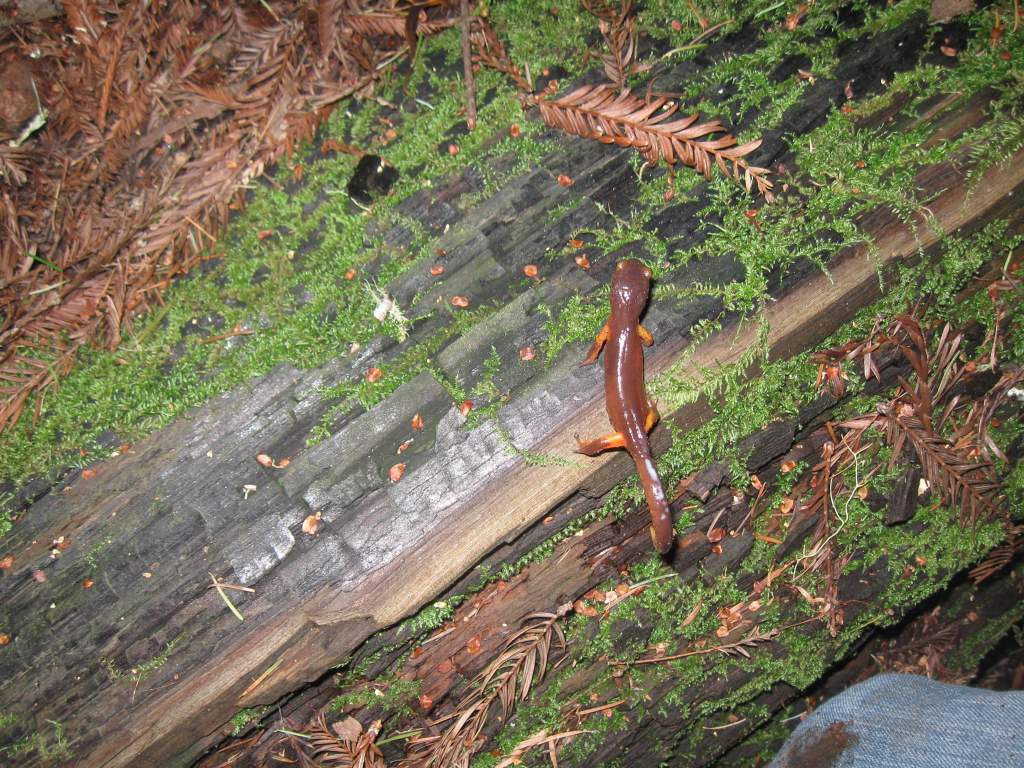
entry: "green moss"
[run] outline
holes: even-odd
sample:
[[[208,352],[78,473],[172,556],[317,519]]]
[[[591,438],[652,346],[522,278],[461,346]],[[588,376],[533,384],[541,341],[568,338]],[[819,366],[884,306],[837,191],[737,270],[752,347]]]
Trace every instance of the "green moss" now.
[[[587,296],[575,295],[570,298],[563,309],[556,316],[554,310],[546,305],[539,305],[538,310],[548,318],[545,327],[546,339],[543,347],[546,362],[551,364],[568,344],[583,341],[592,342],[608,315],[607,289],[603,288]]]
[[[980,631],[972,633],[966,641],[950,653],[945,661],[951,669],[971,672],[975,671],[986,655],[1009,633],[1018,629],[1024,617],[1024,603],[1019,603],[1008,611],[988,621]]]
[[[252,724],[257,724],[264,716],[267,712],[272,710],[272,706],[262,706],[242,709],[238,712],[229,720],[228,724],[231,736],[237,736]]]
[[[202,402],[282,362],[312,367],[378,335],[398,335],[400,329],[367,320],[373,303],[358,280],[345,281],[345,271],[375,263],[383,284],[432,257],[437,241],[416,225],[410,248],[391,253],[367,228],[401,221],[394,205],[422,186],[471,166],[483,169],[487,195],[511,175],[535,167],[554,146],[537,120],[526,119],[514,90],[497,73],[481,71],[477,91],[486,94],[476,132],[456,139],[461,151],[453,156],[437,140],[461,121],[463,89],[449,74],[460,69],[457,29],[424,40],[409,85],[412,93],[422,85],[432,93],[396,123],[397,138],[385,145],[382,101],[366,100],[336,111],[323,132],[381,152],[401,169],[419,169],[402,175],[393,197],[375,203],[369,216],[349,203],[343,189],[355,161],[349,156],[321,158],[305,147],[276,170],[277,185],[262,185],[217,247],[224,257],[203,276],[182,281],[169,292],[164,307],[137,320],[119,351],[86,350],[74,372],[44,402],[39,423],[26,419],[0,437],[0,479],[18,483],[61,466],[79,466],[110,453],[96,439],[107,430],[131,443]],[[656,264],[684,265],[698,256],[738,255],[747,271],[742,282],[706,287],[735,310],[755,317],[766,300],[769,276],[804,258],[823,267],[836,248],[864,241],[851,221],[860,212],[882,203],[908,217],[928,201],[917,199],[909,181],[920,164],[948,159],[967,146],[978,170],[1003,162],[1021,141],[1021,49],[1008,34],[997,51],[987,42],[994,15],[986,10],[962,18],[974,33],[954,67],[923,65],[899,75],[878,96],[854,103],[852,114],[832,113],[826,124],[792,143],[802,168],[820,184],[803,202],[763,208],[753,228],[733,183],[716,178],[709,212],[727,214],[699,251],[673,252],[644,226],[663,204],[664,179],[648,173],[630,215],[595,233],[602,249],[640,240]],[[787,56],[806,55],[817,77],[826,77],[838,43],[890,29],[928,8],[923,0],[885,5],[854,3],[865,21],[832,34],[839,4],[812,4],[795,30],[785,30],[786,5],[768,1],[753,3],[697,3],[682,9],[658,3],[643,8],[638,22],[646,33],[679,49],[700,31],[700,22],[734,21],[719,33],[753,24],[761,34],[756,48],[719,62],[685,83],[689,99],[730,86],[725,103],[697,105],[714,112],[757,110],[755,133],[779,128],[782,115],[809,87],[795,78],[778,82],[764,75]],[[549,39],[571,41],[582,55],[582,41],[595,32],[595,20],[572,4],[552,13],[550,3],[526,0],[483,8],[508,42],[512,58],[536,74],[545,66],[568,66],[570,78],[583,58],[552,50]],[[908,115],[938,93],[961,93],[964,100],[986,88],[996,93],[988,121],[958,140],[921,148],[924,126],[894,135],[857,127],[858,121],[888,106],[898,93],[911,96],[903,110]],[[550,319],[544,357],[549,361],[570,343],[588,340],[602,321],[604,296],[578,297]],[[414,352],[378,387],[368,388],[355,377],[339,389],[363,404],[371,404],[425,367],[425,356]],[[206,345],[197,341],[238,324],[256,333]],[[697,375],[686,393],[726,388],[729,372],[716,384],[706,372]],[[678,173],[673,185],[680,199],[700,180],[696,173]],[[395,99],[403,78],[387,73],[377,93]],[[297,161],[304,165],[304,185],[286,194],[284,188]],[[515,121],[523,134],[514,140],[504,132]],[[698,50],[674,50],[671,59],[692,57]],[[764,350],[751,349],[745,360],[758,361]],[[330,415],[313,438],[330,432]],[[425,66],[427,62],[447,62],[440,72]],[[511,164],[490,162],[512,154]]]
[[[394,678],[389,680],[380,680],[359,689],[344,693],[332,699],[327,707],[332,712],[344,711],[353,708],[375,708],[389,714],[404,718],[411,718],[415,716],[414,705],[420,694],[421,681]]]
[[[107,672],[111,679],[116,682],[130,684],[136,686],[164,665],[169,659],[175,649],[186,636],[180,635],[166,643],[164,650],[154,657],[138,664],[127,670],[122,669],[112,660],[104,657],[100,661],[101,665]]]
[[[49,764],[73,758],[73,753],[67,740],[62,723],[52,720],[46,720],[52,729],[52,735],[39,731],[34,732],[6,745],[0,746],[0,754],[12,758],[23,758],[34,753],[43,764]],[[15,721],[9,715],[0,719],[0,729],[14,725]]]
[[[2,537],[11,529],[16,511],[14,494],[9,492],[0,492],[0,537]]]

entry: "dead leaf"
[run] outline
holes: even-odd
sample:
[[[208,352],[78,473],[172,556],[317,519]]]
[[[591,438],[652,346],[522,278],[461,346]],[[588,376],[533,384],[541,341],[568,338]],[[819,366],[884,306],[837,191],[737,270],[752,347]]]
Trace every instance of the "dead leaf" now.
[[[459,407],[459,411],[462,416],[467,416],[472,409],[474,405],[472,400],[466,398]]]
[[[521,129],[519,125],[513,122],[509,129],[509,133],[512,138],[518,138],[521,134]]]
[[[377,367],[370,367],[367,371],[365,377],[368,382],[374,383],[380,380],[383,374],[382,370]]]
[[[97,474],[96,470],[92,469],[86,469],[82,471],[81,476],[83,480],[89,480],[94,478]]]
[[[974,10],[975,6],[974,0],[933,0],[929,13],[929,22],[943,23],[949,21],[957,16],[969,13]]]
[[[357,274],[357,270],[354,268],[349,268],[344,275],[344,279],[351,281],[355,278]]]
[[[707,537],[708,541],[714,544],[721,541],[725,535],[725,530],[720,527],[716,527],[708,532]]]
[[[400,455],[412,445],[415,439],[411,438],[400,444],[396,451],[396,455]]]
[[[32,571],[32,578],[38,583],[43,583],[47,581],[47,576],[45,572],[41,570],[37,569]]]
[[[355,742],[359,739],[363,732],[363,728],[360,722],[354,717],[349,716],[331,725],[332,730],[341,741]]]
[[[793,12],[792,12],[785,18],[783,26],[788,31],[792,31],[796,29],[809,7],[808,4],[800,3]]]
[[[532,346],[527,346],[519,349],[519,356],[522,361],[531,361],[535,358],[535,354],[534,350]]]
[[[538,267],[534,264],[528,264],[523,267],[523,272],[526,277],[531,278],[536,278],[539,273]]]
[[[10,643],[11,639],[10,635],[6,633],[0,633],[0,646],[4,646]]]
[[[575,257],[575,262],[581,269],[588,270],[591,265],[586,255],[580,254]]]
[[[94,585],[94,581],[90,578],[85,578],[82,583],[82,587],[85,589],[91,589]]]
[[[456,295],[451,298],[451,304],[456,307],[463,308],[468,307],[470,303],[469,298],[463,295]]]
[[[571,187],[574,183],[574,179],[566,174],[559,174],[557,178],[557,182],[560,186],[565,187]]]
[[[433,265],[429,270],[431,275],[436,277],[444,273],[445,269],[444,265]]]
[[[269,455],[261,453],[255,457],[257,462],[261,465],[268,468],[272,467],[274,463],[273,459]]]
[[[468,641],[466,647],[466,651],[471,654],[477,654],[481,649],[481,644],[479,635],[473,635]]]
[[[389,470],[389,477],[392,483],[398,482],[404,474],[406,469],[406,463],[395,463]]]
[[[434,703],[432,698],[426,694],[421,694],[418,701],[420,708],[425,712],[429,712],[432,708]]]
[[[411,421],[411,426],[414,431],[421,431],[424,427],[424,422],[420,413],[418,411],[413,417]]]
[[[699,600],[692,610],[686,616],[681,624],[681,627],[686,627],[693,623],[699,614],[703,606],[703,602]]]
[[[14,562],[14,558],[10,555],[5,555],[0,561],[0,569],[4,570],[9,569],[13,566]]]
[[[303,520],[302,529],[303,533],[311,536],[316,534],[319,526],[320,518],[316,515],[309,515]]]

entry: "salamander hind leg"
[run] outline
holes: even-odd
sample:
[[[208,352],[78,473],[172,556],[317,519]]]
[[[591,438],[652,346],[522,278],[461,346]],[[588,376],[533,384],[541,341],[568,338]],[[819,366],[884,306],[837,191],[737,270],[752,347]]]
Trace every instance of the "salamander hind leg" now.
[[[581,440],[578,435],[576,436],[577,444],[577,452],[590,456],[594,456],[606,450],[617,448],[621,448],[625,446],[624,437],[621,433],[614,432],[607,435],[591,440]]]
[[[648,411],[645,422],[644,427],[645,432],[649,433],[661,418],[653,401],[648,400]]]

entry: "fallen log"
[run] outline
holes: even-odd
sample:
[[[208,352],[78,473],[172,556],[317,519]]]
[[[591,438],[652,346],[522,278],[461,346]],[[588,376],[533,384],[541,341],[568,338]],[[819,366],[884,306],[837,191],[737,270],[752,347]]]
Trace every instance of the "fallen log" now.
[[[317,392],[341,378],[361,376],[370,354],[397,354],[382,346],[309,372],[286,367],[212,402],[113,459],[68,477],[34,503],[3,544],[13,561],[0,580],[0,627],[12,638],[0,657],[0,710],[28,719],[27,733],[59,722],[74,765],[187,765],[221,742],[225,725],[239,709],[270,705],[323,676],[372,637],[445,594],[480,562],[506,562],[555,529],[536,526],[553,512],[560,527],[585,513],[632,470],[623,456],[572,461],[573,433],[600,433],[606,419],[597,378],[577,369],[581,345],[564,349],[547,368],[503,365],[497,389],[510,395],[492,419],[465,430],[465,418],[439,378],[452,377],[468,388],[483,379],[483,363],[493,345],[505,364],[520,347],[544,339],[545,317],[534,310],[598,290],[618,254],[593,255],[591,271],[556,267],[542,284],[523,289],[510,277],[580,228],[609,226],[609,214],[596,203],[627,207],[637,182],[623,154],[567,141],[560,156],[576,177],[572,188],[561,186],[547,169],[527,172],[460,216],[442,188],[409,200],[402,212],[440,230],[449,211],[454,226],[445,236],[447,281],[432,288],[418,271],[388,287],[399,300],[416,295],[423,329],[446,321],[427,317],[437,298],[465,293],[493,301],[495,312],[435,355],[439,376],[422,373],[370,410],[348,412],[320,445],[305,447],[306,434],[328,408]],[[809,268],[792,271],[772,287],[765,340],[772,359],[783,359],[817,344],[879,296],[879,270],[926,255],[944,233],[975,230],[1007,214],[1018,227],[1024,155],[1018,151],[1008,164],[988,169],[972,196],[965,193],[966,156],[920,169],[913,180],[923,191],[934,226],[912,228],[884,206],[857,222],[870,246],[846,249],[829,260],[827,275]],[[570,572],[547,568],[553,605],[574,598],[647,550],[642,514],[571,545]],[[699,299],[672,308],[654,304],[646,321],[658,340],[647,360],[652,377],[664,372],[690,348],[699,321],[719,315],[720,306]],[[698,346],[689,360],[692,367],[742,362],[758,331],[736,320]],[[949,141],[986,120],[984,97],[927,116],[935,135]],[[740,263],[693,263],[663,277],[665,284],[725,283],[736,278]],[[664,415],[678,429],[691,430],[711,417],[714,405],[703,399]],[[700,235],[692,217],[674,209],[668,219],[675,244]],[[532,587],[501,608],[517,618],[542,608]],[[676,568],[687,573],[707,554],[698,537],[677,553]],[[715,690],[695,691],[707,702],[748,680],[729,671]],[[661,753],[624,740],[615,754],[649,761]],[[426,426],[408,454],[395,458],[418,413]],[[751,541],[737,536],[721,565],[739,563]],[[808,129],[832,107],[827,93],[804,115]],[[672,723],[663,723],[636,739],[667,738]],[[258,455],[290,458],[286,468],[258,464]],[[225,582],[255,590],[225,592],[241,621],[219,593]],[[551,223],[550,211],[572,200],[579,205]],[[653,435],[659,453],[670,440],[665,426]],[[619,560],[592,561],[611,546]],[[400,480],[390,481],[389,468],[405,464]],[[741,509],[728,509],[727,523],[738,525]],[[310,515],[317,519],[315,535],[302,528]],[[537,463],[537,455],[571,460]]]

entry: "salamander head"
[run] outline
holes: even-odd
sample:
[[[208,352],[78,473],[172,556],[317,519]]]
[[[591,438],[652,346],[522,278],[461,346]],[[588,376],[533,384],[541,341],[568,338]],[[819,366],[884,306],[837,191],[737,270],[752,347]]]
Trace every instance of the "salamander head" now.
[[[611,287],[611,303],[614,310],[624,311],[632,315],[639,316],[648,300],[651,271],[638,260],[628,259],[619,262],[612,276]]]

